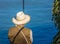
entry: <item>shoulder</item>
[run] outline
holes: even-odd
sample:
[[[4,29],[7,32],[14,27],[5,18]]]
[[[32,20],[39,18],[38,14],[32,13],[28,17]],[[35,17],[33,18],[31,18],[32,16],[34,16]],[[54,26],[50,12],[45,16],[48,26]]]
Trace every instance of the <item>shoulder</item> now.
[[[14,31],[19,30],[15,27],[12,27],[8,30],[10,31]]]
[[[8,32],[8,38],[11,38],[16,35],[16,34],[19,30],[15,27],[11,27]]]
[[[28,32],[32,31],[28,28],[24,28],[22,31]]]
[[[14,27],[10,27],[10,30],[14,29],[18,29],[17,28],[13,26]]]
[[[30,29],[29,28],[25,28],[21,31],[26,35],[30,35]]]
[[[11,34],[16,34],[19,30],[15,27],[11,27],[8,32],[9,36]]]

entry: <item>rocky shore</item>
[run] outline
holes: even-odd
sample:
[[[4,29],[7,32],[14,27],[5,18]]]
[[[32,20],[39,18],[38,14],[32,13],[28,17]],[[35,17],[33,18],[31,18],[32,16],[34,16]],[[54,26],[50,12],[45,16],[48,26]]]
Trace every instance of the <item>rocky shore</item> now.
[[[60,44],[60,0],[54,0],[54,2],[53,6],[54,4],[53,9],[53,20],[55,24],[56,28],[57,26],[58,32],[55,36],[53,42],[53,44]]]
[[[54,2],[53,6],[54,4],[53,9],[53,15],[59,15],[60,13],[60,0],[54,0]]]

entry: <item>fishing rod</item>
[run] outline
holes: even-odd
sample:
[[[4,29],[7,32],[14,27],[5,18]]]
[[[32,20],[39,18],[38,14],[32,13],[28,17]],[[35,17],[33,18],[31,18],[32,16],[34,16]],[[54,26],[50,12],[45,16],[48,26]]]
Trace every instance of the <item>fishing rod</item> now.
[[[23,0],[22,4],[23,3],[22,7],[23,5],[23,13],[24,11],[24,0]]]

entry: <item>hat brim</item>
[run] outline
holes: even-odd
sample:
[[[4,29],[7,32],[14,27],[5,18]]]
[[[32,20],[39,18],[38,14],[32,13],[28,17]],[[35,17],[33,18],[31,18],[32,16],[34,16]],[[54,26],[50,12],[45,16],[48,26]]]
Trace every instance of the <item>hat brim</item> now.
[[[17,25],[24,24],[28,23],[30,20],[30,16],[29,15],[25,15],[25,19],[24,19],[20,21],[14,18],[12,18],[12,22]]]

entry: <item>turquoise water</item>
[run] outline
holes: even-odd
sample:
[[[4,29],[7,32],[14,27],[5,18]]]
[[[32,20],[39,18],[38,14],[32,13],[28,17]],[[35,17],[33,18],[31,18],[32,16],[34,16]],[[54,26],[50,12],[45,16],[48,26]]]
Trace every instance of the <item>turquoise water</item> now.
[[[51,44],[52,40],[53,42],[53,37],[57,34],[58,30],[57,30],[53,21],[52,20],[52,10],[53,4],[53,0],[25,0],[25,12],[24,10],[25,14],[29,14],[31,16],[31,20],[30,23],[29,23],[25,26],[29,28],[33,31],[33,39],[34,37],[33,41],[34,40],[33,44]],[[14,17],[15,16],[17,12],[22,11],[22,0],[0,0],[0,44],[10,44],[8,38],[7,33],[8,35],[8,31],[10,27],[14,26],[14,25],[11,20],[13,16]]]

